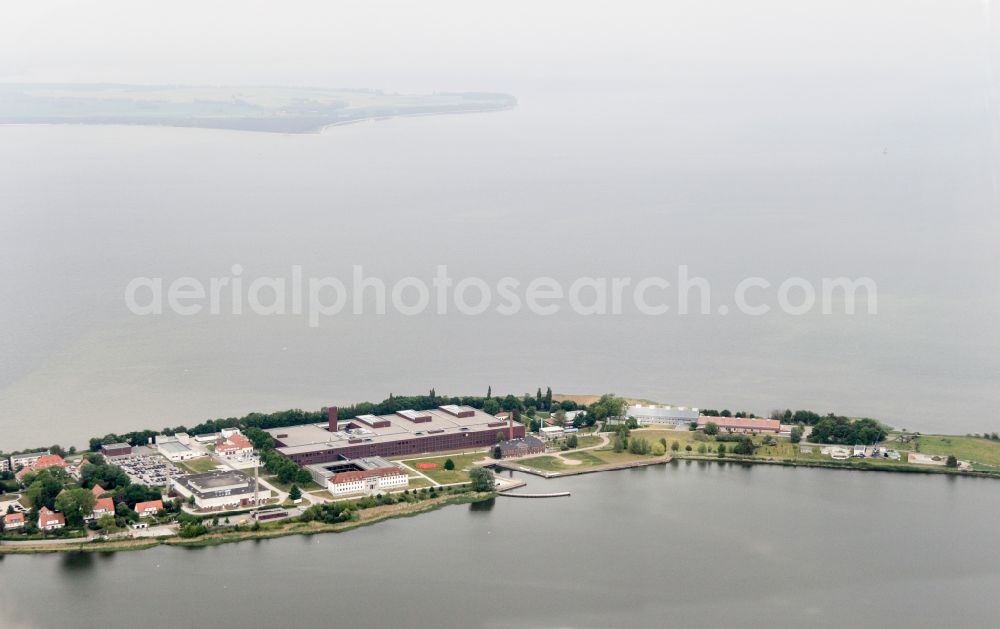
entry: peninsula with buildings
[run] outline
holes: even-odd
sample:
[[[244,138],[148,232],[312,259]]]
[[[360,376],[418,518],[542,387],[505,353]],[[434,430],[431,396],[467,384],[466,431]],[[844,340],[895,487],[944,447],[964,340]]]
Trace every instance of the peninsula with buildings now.
[[[414,94],[389,93],[376,90],[255,86],[253,87],[97,84],[28,84],[0,83],[0,124],[105,124],[207,128],[297,134],[318,132],[328,126],[403,116],[489,112],[513,108],[517,101],[513,96],[499,93],[473,92]]]
[[[533,492],[531,477],[551,478],[682,462],[826,467],[855,470],[937,473],[1000,478],[1000,437],[995,433],[960,436],[920,434],[894,430],[877,421],[802,410],[775,410],[765,419],[748,412],[668,406],[613,396],[560,396],[539,388],[535,395],[443,397],[434,393],[311,411],[294,410],[206,421],[195,425],[92,437],[85,452],[56,445],[0,455],[0,553],[125,550],[161,545],[205,545],[306,533],[333,532],[452,505],[504,498],[566,496],[568,492]]]

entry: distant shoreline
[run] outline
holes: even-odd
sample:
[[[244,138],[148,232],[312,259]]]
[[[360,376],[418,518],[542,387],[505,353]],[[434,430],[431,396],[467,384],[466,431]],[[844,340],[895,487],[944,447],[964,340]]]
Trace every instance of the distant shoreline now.
[[[513,95],[493,92],[435,92],[428,94],[398,94],[372,90],[251,86],[157,86],[65,84],[0,84],[0,125],[101,125],[212,129],[285,134],[317,134],[329,127],[388,118],[452,114],[484,113],[512,109],[518,104]]]
[[[85,120],[69,121],[39,121],[9,122],[0,120],[0,127],[108,127],[174,129],[188,129],[242,133],[253,133],[294,136],[303,135],[322,135],[329,129],[337,127],[405,118],[494,113],[516,109],[516,104],[492,109],[474,109],[450,111],[405,113],[388,115],[368,116],[353,119],[321,124],[303,131],[284,131],[224,126],[213,126],[197,124],[186,124],[163,122],[131,122],[119,120],[111,121],[89,121]]]

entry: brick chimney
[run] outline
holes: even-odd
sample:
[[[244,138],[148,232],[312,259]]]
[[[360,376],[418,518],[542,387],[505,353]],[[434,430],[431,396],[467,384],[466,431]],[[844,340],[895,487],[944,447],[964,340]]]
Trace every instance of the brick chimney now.
[[[513,414],[509,416],[508,433],[508,440],[514,440]]]
[[[338,409],[335,405],[328,408],[328,431],[333,432],[337,432],[338,420]]]

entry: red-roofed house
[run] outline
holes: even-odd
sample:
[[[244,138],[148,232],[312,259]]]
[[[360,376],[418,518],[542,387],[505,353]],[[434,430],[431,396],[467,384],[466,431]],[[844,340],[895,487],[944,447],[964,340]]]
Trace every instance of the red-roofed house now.
[[[386,467],[367,470],[357,470],[340,472],[327,479],[327,490],[334,495],[340,495],[365,492],[371,494],[386,490],[408,486],[409,478],[405,472],[397,467]]]
[[[68,465],[59,454],[46,454],[40,456],[35,462],[19,471],[15,476],[17,480],[21,480],[23,476],[30,472],[34,472],[51,467],[59,467],[65,469]]]
[[[115,516],[115,506],[112,497],[97,498],[91,514],[85,519],[92,520],[97,520],[105,516]]]
[[[163,505],[162,500],[155,500],[153,501],[140,502],[136,504],[135,510],[140,517],[151,517],[156,515],[159,511],[163,509]]]
[[[756,433],[767,432],[776,433],[780,432],[780,420],[723,417],[707,416],[699,416],[698,421],[698,428],[702,429],[709,423],[714,423],[719,427],[720,431],[746,433]]]
[[[253,455],[253,445],[245,436],[239,433],[235,433],[226,438],[220,438],[216,444],[215,452],[228,458],[245,458]]]
[[[24,513],[11,513],[4,516],[4,526],[5,530],[12,530],[24,527],[25,524]]]
[[[104,494],[109,492],[98,484],[95,484],[91,490],[94,496],[100,498]]]
[[[54,530],[63,528],[65,525],[65,516],[61,513],[52,511],[43,506],[39,511],[38,520],[38,528],[42,530]]]

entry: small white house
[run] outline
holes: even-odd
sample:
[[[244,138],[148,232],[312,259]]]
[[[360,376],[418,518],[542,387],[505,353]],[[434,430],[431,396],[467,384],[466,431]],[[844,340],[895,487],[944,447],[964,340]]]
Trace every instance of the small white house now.
[[[544,438],[548,439],[552,439],[556,438],[560,436],[564,433],[564,428],[559,426],[545,426],[540,429],[540,433]]]
[[[63,528],[65,525],[65,518],[63,514],[58,512],[54,512],[43,506],[39,511],[38,518],[38,528],[42,530],[54,530]]]

